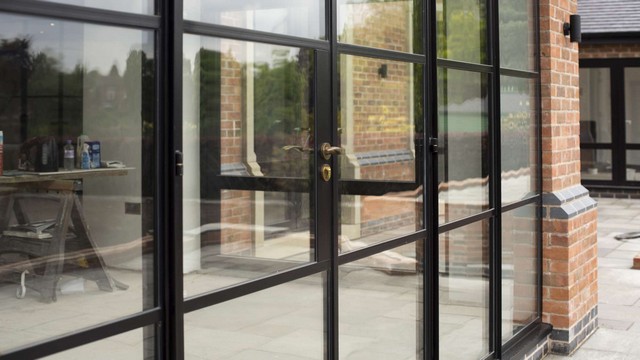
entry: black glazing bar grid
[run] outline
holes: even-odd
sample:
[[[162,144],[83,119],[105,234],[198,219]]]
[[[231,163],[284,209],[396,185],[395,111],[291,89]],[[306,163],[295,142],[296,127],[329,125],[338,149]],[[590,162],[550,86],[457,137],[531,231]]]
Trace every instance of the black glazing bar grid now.
[[[14,13],[17,14],[60,19],[85,23],[126,27],[141,29],[159,29],[161,26],[161,20],[160,16],[136,14],[86,7],[30,0],[0,0],[0,12]]]

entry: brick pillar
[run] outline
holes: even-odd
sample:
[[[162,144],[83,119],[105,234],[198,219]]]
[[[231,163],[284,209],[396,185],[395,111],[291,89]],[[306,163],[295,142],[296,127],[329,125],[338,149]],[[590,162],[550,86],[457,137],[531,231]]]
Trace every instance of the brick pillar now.
[[[556,353],[570,354],[597,328],[597,237],[596,233],[597,211],[595,201],[590,198],[587,190],[580,185],[579,108],[579,83],[578,46],[563,35],[563,23],[569,21],[569,16],[577,11],[577,0],[540,0],[540,21],[542,104],[543,204],[543,321],[552,324],[554,329],[551,336],[551,350]]]

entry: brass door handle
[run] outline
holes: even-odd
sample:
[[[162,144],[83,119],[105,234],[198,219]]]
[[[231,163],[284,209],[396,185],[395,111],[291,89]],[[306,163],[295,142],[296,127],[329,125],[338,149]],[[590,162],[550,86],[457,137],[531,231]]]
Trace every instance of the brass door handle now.
[[[306,152],[310,153],[314,150],[313,149],[300,146],[296,145],[287,145],[282,147],[282,150],[287,151],[295,150],[296,151],[301,153],[305,153]]]
[[[323,143],[320,148],[320,151],[322,156],[325,160],[329,160],[330,159],[332,155],[338,155],[342,154],[342,148],[338,147],[334,147],[332,146],[328,143]]]

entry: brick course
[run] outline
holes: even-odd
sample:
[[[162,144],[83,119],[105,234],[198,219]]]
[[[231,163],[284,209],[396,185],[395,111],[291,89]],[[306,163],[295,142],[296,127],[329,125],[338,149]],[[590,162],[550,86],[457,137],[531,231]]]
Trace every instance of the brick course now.
[[[580,53],[579,55],[580,59],[590,59],[599,58],[606,59],[629,58],[640,58],[640,44],[580,44]]]

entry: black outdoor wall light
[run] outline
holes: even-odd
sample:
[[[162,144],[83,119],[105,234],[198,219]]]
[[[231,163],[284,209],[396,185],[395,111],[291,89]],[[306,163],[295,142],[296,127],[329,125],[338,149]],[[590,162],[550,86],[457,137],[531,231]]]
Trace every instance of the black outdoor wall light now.
[[[387,64],[382,64],[378,69],[378,74],[380,78],[387,78],[388,70]]]
[[[570,36],[570,41],[580,43],[581,41],[581,19],[580,15],[570,15],[569,23],[564,23],[563,27],[563,31],[565,36]]]

